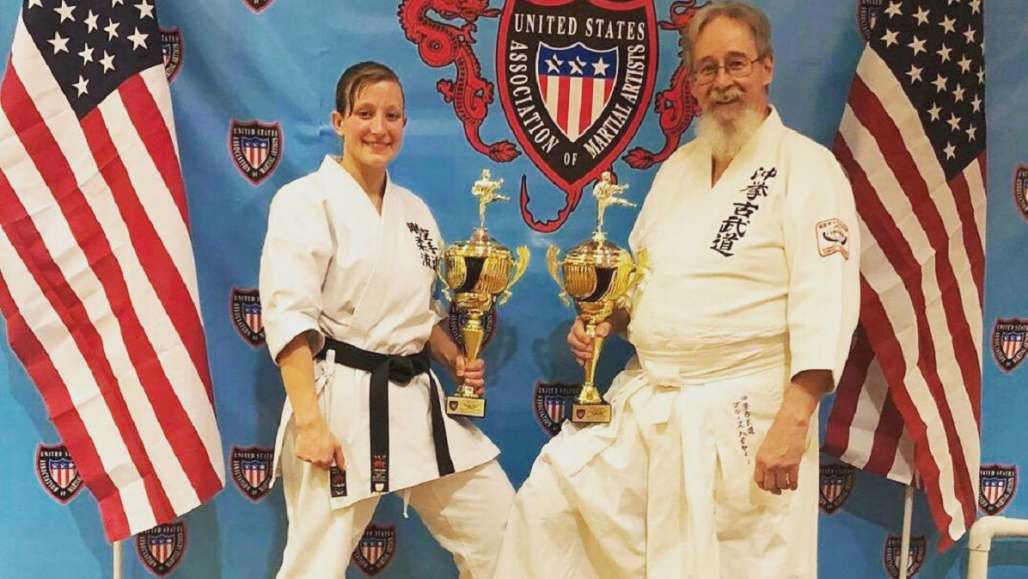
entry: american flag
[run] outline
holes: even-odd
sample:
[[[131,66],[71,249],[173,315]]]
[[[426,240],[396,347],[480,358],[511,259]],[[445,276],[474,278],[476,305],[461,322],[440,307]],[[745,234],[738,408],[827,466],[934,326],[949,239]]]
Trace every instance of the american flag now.
[[[87,485],[98,500],[107,539],[114,541],[169,521],[210,498],[223,487],[224,471],[201,321],[183,183],[179,168],[169,90],[163,67],[159,29],[152,0],[24,0],[0,92],[0,303],[13,350],[42,394],[50,416]]]
[[[980,455],[979,437],[986,190],[983,17],[981,0],[888,0],[878,14],[856,72],[833,149],[851,179],[861,222],[861,324],[829,421],[824,450],[855,466],[909,484],[916,473],[922,482],[934,520],[941,533],[940,549],[945,549],[962,536],[975,519]]]

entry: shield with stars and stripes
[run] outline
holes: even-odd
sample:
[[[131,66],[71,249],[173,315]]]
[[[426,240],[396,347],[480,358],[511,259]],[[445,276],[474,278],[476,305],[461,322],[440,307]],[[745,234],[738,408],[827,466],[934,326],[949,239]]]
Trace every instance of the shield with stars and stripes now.
[[[374,576],[386,568],[393,558],[396,548],[396,533],[394,525],[382,525],[372,524],[367,527],[357,547],[352,554],[352,562],[367,575]]]
[[[569,140],[576,141],[591,128],[608,105],[618,73],[619,56],[615,47],[602,51],[591,49],[580,41],[572,45],[558,48],[541,42],[536,59],[537,78],[538,88],[551,119]]]
[[[66,447],[62,445],[49,446],[40,444],[36,451],[36,464],[37,474],[42,485],[55,499],[62,503],[67,503],[76,495],[82,485],[82,479],[79,475],[77,467]]]
[[[995,515],[1002,511],[1010,502],[1015,494],[1017,486],[1017,465],[988,464],[982,466],[980,470],[980,482],[979,507],[989,515]]]
[[[575,207],[583,189],[610,168],[634,137],[650,105],[657,74],[658,55],[656,14],[653,0],[509,0],[504,4],[497,42],[497,89],[506,119],[523,150],[545,176],[567,194],[567,207]]]
[[[186,529],[183,521],[174,523],[158,525],[137,535],[136,540],[137,553],[142,563],[154,574],[158,576],[164,576],[172,573],[181,561],[183,557],[186,545]]]
[[[1000,368],[1006,372],[1011,372],[1023,361],[1028,351],[1028,320],[1014,318],[1008,319],[999,318],[995,323],[992,336],[992,348],[994,356]]]

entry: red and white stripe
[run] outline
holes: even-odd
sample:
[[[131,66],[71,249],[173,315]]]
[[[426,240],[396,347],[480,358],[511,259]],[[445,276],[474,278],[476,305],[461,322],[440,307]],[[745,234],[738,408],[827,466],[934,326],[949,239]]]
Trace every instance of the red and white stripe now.
[[[255,169],[260,167],[265,162],[269,155],[267,147],[255,146],[251,144],[247,144],[242,147],[248,163]]]
[[[982,286],[984,278],[985,176],[984,154],[951,181],[947,181],[912,105],[903,95],[903,89],[878,54],[868,48],[861,59],[833,150],[851,179],[861,221],[862,324],[868,344],[857,344],[842,380],[826,438],[826,450],[859,467],[908,483],[915,471],[922,477],[935,523],[944,533],[941,548],[960,538],[975,518],[978,489],[982,319]],[[900,95],[885,100],[879,95]]]
[[[220,439],[216,424],[187,218],[185,194],[179,167],[168,87],[162,66],[152,67],[126,81],[100,105],[79,122],[20,19],[0,96],[0,306],[6,318],[11,346],[40,390],[54,422],[87,485],[98,499],[108,539],[118,540],[173,519],[213,496],[225,484]]]
[[[57,485],[62,489],[67,489],[74,480],[77,474],[75,467],[69,463],[56,464],[51,470],[52,477]]]
[[[599,117],[609,101],[614,85],[614,79],[573,77],[550,75],[538,75],[539,90],[543,96],[545,105],[552,118],[569,140],[575,141],[590,128]]]

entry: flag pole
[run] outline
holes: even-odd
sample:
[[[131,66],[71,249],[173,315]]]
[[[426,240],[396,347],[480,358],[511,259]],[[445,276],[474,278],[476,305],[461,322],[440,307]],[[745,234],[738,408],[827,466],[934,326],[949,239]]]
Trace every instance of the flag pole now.
[[[901,537],[901,546],[898,579],[907,579],[908,575],[909,556],[914,490],[917,478],[916,474],[911,482],[906,486],[904,500],[904,508]]]
[[[122,579],[122,541],[116,541],[112,543],[113,561],[113,579]]]

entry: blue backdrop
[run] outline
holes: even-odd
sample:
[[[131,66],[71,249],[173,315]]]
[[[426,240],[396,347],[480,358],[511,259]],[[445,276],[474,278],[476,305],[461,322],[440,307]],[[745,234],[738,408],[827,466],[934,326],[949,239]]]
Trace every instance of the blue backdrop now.
[[[537,218],[550,218],[564,205],[564,195],[525,154],[508,163],[493,162],[471,148],[452,106],[442,100],[435,82],[454,77],[454,65],[430,69],[401,29],[398,3],[382,0],[183,0],[158,3],[161,26],[181,32],[180,65],[172,85],[182,165],[188,191],[201,298],[226,461],[234,447],[271,447],[284,394],[265,347],[244,341],[231,316],[232,289],[254,289],[270,198],[280,186],[314,169],[324,154],[340,147],[328,123],[335,82],[342,69],[358,60],[375,59],[391,65],[404,81],[410,119],[403,152],[393,166],[392,177],[429,201],[447,240],[466,237],[478,215],[468,191],[483,167],[506,179],[505,192],[515,198],[522,174],[533,197],[529,207]],[[548,234],[528,228],[515,201],[490,211],[491,233],[507,245],[528,244],[535,261],[502,312],[497,334],[483,356],[488,364],[490,413],[481,426],[502,449],[501,463],[518,486],[549,435],[540,425],[532,405],[536,382],[579,382],[580,372],[563,344],[572,313],[562,306],[542,261],[548,243],[569,247],[588,236],[596,210],[588,197],[559,230]],[[4,433],[0,440],[0,578],[18,578],[58,573],[85,579],[110,575],[111,551],[103,537],[95,501],[84,491],[64,505],[54,499],[36,477],[36,446],[60,444],[38,394],[4,341],[0,357],[0,419]],[[1028,228],[1011,192],[1018,164],[1028,163],[1026,101],[1028,83],[1028,11],[1021,0],[988,0],[986,9],[988,150],[988,257],[985,335],[989,339],[996,318],[1028,318],[1021,265]],[[883,4],[875,0],[761,0],[775,27],[776,75],[771,96],[786,123],[826,145],[832,141],[861,49],[858,10]],[[187,542],[176,577],[272,577],[281,557],[287,523],[280,489],[253,501],[230,480],[225,490],[211,503],[186,516]],[[835,514],[821,516],[820,575],[827,578],[886,577],[882,554],[888,535],[899,533],[903,487],[859,473],[849,500]],[[1028,369],[1001,372],[986,346],[983,391],[983,463],[1022,464],[1028,461],[1024,432]],[[373,522],[396,529],[396,553],[379,577],[456,577],[449,555],[434,542],[416,516],[404,520],[398,499],[384,499]],[[230,151],[232,121],[278,123],[281,128],[279,163],[256,184],[236,166]],[[929,549],[919,577],[962,578],[966,564],[966,541],[942,555],[934,551],[936,537],[927,509],[919,499],[913,534],[927,537]],[[483,16],[472,36],[483,78],[495,81],[499,18]],[[993,547],[990,578],[1028,577],[1028,553],[1011,540]],[[660,30],[655,92],[668,87],[677,65],[677,31]],[[484,141],[515,140],[497,97],[480,127]],[[642,200],[654,170],[635,170],[620,159],[613,165],[634,200]],[[651,106],[629,146],[659,150],[665,140]],[[0,2],[0,56],[6,58],[21,2]],[[600,366],[601,382],[606,383],[631,353],[627,345],[612,340]],[[613,240],[624,245],[636,211],[614,209],[607,218]],[[131,541],[125,544],[125,577],[149,577]],[[1016,495],[1003,514],[1028,517],[1028,502]],[[657,19],[670,20],[671,0],[655,1]],[[348,576],[363,576],[353,565]]]

